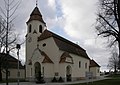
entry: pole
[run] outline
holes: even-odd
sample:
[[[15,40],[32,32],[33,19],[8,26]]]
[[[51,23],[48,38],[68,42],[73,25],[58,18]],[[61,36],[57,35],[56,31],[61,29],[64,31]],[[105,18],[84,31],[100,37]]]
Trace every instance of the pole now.
[[[18,75],[17,73],[18,80],[17,85],[19,85],[19,79],[20,75],[19,64],[19,56],[20,44],[17,44],[16,47],[18,51],[17,50],[18,62]]]
[[[8,0],[7,9],[7,21],[6,34],[6,54],[8,55],[9,54],[8,51],[8,35],[9,23],[9,0]],[[8,85],[8,67],[7,65],[6,72],[6,85]],[[8,62],[8,61],[7,60],[7,62]]]
[[[18,84],[16,85],[19,85],[19,75],[20,77],[19,72],[20,74],[19,69],[19,48],[17,53],[18,59],[18,75],[17,73],[18,79]]]

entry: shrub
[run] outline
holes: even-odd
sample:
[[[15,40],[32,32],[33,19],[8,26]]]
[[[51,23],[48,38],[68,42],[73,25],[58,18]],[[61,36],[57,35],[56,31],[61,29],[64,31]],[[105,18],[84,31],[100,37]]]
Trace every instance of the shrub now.
[[[52,82],[57,82],[57,81],[56,77],[53,77]]]
[[[64,82],[63,78],[61,76],[58,81],[59,82]]]

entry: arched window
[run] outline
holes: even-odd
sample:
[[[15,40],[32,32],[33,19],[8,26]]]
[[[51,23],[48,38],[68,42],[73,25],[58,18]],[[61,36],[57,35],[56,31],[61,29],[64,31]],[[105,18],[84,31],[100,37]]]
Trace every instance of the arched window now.
[[[42,33],[42,25],[39,25],[39,32]]]
[[[81,68],[81,61],[79,61],[79,68]]]
[[[31,23],[29,26],[29,33],[31,33],[32,27]]]
[[[87,63],[85,63],[85,69],[87,69]]]

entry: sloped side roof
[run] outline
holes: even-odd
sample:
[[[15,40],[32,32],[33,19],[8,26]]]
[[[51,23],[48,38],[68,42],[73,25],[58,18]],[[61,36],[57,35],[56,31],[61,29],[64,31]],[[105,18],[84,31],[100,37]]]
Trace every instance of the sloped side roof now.
[[[44,56],[44,58],[42,62],[43,63],[53,63],[53,62],[45,52],[40,50],[38,46],[34,51],[34,53],[37,49],[39,51],[42,56]],[[31,61],[27,64],[32,65],[32,61],[30,60],[28,61]],[[32,55],[31,59],[33,57]]]
[[[10,69],[14,69],[12,68],[17,69],[18,67],[18,60],[10,55],[4,54],[5,53],[0,53],[0,62],[3,66],[8,65],[9,70]],[[19,62],[19,68],[21,69],[23,69],[26,68],[22,65],[20,61]],[[7,63],[7,61],[8,61],[8,62]]]
[[[73,64],[73,60],[71,56],[70,56],[68,52],[65,52],[61,55],[59,63],[69,63]],[[66,59],[67,57],[71,58],[72,61],[71,62],[67,62]]]
[[[94,60],[90,60],[90,67],[99,67],[101,66],[97,64]]]
[[[53,63],[53,62],[43,50],[41,53],[44,57],[45,55],[45,57],[42,63]]]
[[[28,23],[33,20],[37,20],[43,22],[46,26],[46,24],[43,19],[42,16],[42,15],[39,10],[38,7],[35,7],[30,16],[29,20],[26,22]]]
[[[90,59],[87,54],[85,50],[78,45],[60,36],[50,31],[46,30],[41,34],[42,35],[38,37],[38,41],[40,41],[46,39],[50,37],[54,37],[53,38],[55,42],[59,48],[61,50],[71,53],[78,55],[85,58]]]

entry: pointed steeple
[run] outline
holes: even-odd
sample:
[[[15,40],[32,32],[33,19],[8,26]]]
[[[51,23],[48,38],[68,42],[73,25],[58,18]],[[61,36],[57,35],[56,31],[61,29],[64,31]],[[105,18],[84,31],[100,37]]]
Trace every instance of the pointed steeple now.
[[[30,15],[30,17],[28,21],[26,22],[28,23],[33,20],[37,20],[40,21],[46,25],[46,24],[43,19],[42,16],[41,12],[40,12],[38,7],[36,6]]]

